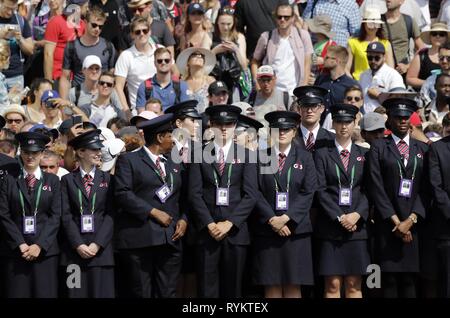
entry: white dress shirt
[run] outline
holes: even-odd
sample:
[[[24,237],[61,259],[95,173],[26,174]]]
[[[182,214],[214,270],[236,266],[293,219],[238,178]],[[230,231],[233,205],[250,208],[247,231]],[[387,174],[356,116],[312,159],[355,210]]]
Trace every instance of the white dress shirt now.
[[[156,165],[156,161],[158,157],[160,160],[159,164],[164,174],[166,175],[165,164],[166,159],[161,155],[158,156],[154,154],[145,146],[143,147],[146,152],[155,165]]]

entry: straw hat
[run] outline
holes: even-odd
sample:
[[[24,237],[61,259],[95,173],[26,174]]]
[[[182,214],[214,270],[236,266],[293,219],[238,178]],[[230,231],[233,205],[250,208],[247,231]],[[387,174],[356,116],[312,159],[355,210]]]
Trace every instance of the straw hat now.
[[[204,66],[205,74],[209,75],[214,68],[216,64],[216,56],[209,50],[202,48],[190,48],[183,50],[179,55],[176,61],[176,64],[181,74],[181,75],[185,75],[187,72],[187,65],[189,58],[193,53],[198,52],[204,55],[205,57],[205,62]]]
[[[384,24],[384,21],[381,20],[381,13],[379,9],[380,8],[372,7],[366,7],[363,14],[362,23],[373,23]]]
[[[447,40],[450,36],[450,32],[448,29],[446,24],[441,22],[437,22],[432,24],[430,30],[425,31],[420,34],[421,39],[425,42],[424,43],[431,45],[431,41],[430,36],[431,32],[446,32],[447,34]]]
[[[335,32],[331,32],[332,27],[332,23],[331,18],[327,15],[318,15],[311,19],[307,19],[306,22],[310,31],[313,33],[317,33],[322,34],[326,36],[330,39],[331,39],[335,36]]]

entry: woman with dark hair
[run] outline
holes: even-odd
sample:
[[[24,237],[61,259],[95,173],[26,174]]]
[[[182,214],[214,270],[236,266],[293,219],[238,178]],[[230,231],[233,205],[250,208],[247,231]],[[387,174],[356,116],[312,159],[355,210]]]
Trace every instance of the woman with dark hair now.
[[[246,55],[246,41],[244,35],[237,31],[237,20],[234,14],[235,10],[232,8],[227,6],[219,10],[219,11],[214,29],[212,47],[212,51],[216,56],[217,61],[216,66],[212,73],[213,76],[218,80],[224,81],[227,85],[236,95],[232,100],[242,100],[238,94],[240,94],[240,80],[241,70],[248,70],[248,61]]]
[[[210,37],[208,34],[208,20],[206,19],[204,14],[205,12],[204,8],[198,3],[191,3],[188,7],[184,25],[184,35],[180,39],[180,51],[190,47],[210,49],[212,42]]]
[[[41,98],[43,93],[48,90],[52,90],[52,83],[48,80],[44,78],[35,78],[32,83],[30,90],[27,97],[27,104],[25,108],[25,112],[28,118],[32,121],[37,123],[42,121],[46,118],[41,108]]]
[[[366,8],[364,13],[359,35],[357,38],[353,37],[348,40],[348,45],[347,49],[349,54],[347,65],[347,73],[352,75],[355,80],[359,80],[360,74],[369,69],[369,66],[366,54],[366,50],[369,43],[377,41],[381,42],[385,47],[386,53],[386,62],[389,66],[394,67],[393,51],[389,40],[385,37],[382,26],[384,23],[381,19],[381,15],[378,8]]]

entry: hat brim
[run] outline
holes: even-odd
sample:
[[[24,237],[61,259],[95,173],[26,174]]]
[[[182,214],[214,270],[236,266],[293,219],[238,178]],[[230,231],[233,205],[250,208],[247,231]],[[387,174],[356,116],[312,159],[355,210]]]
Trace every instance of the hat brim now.
[[[219,116],[215,117],[210,117],[210,121],[215,123],[224,124],[233,123],[237,123],[238,121],[238,117],[228,117]]]
[[[180,113],[176,115],[181,116],[185,116],[195,119],[202,119],[201,115],[196,112],[187,112],[185,113]]]
[[[31,145],[21,145],[20,148],[22,150],[30,152],[41,152],[45,150],[45,145],[43,146],[38,145],[40,144],[33,144]]]
[[[270,128],[287,129],[298,128],[296,127],[299,126],[294,123],[289,122],[285,122],[279,123],[281,122],[276,122],[274,123],[269,125]]]
[[[318,97],[302,97],[304,98],[300,98],[298,102],[299,102],[301,108],[303,105],[303,107],[311,105],[315,105],[324,103],[324,101],[322,98]]]
[[[142,0],[135,3],[129,2],[128,2],[127,6],[130,8],[134,8],[139,7],[145,4],[150,2],[152,0]]]
[[[202,48],[189,48],[182,51],[179,55],[176,61],[176,64],[178,68],[180,73],[184,76],[187,72],[187,65],[189,58],[194,52],[198,52],[202,53],[205,57],[204,70],[206,75],[210,74],[214,68],[216,64],[216,56],[209,50]]]
[[[395,109],[397,110],[394,110],[388,111],[388,116],[391,117],[410,117],[413,113],[413,111],[409,110]]]
[[[349,115],[338,115],[336,116],[332,116],[332,120],[336,122],[351,122],[355,120],[356,118],[355,116]]]
[[[313,20],[314,19],[307,19],[306,22],[311,33],[317,33],[322,34],[326,36],[330,39],[335,37],[336,34],[334,32],[325,30],[320,26],[316,25]]]
[[[375,125],[374,127],[364,128],[366,127],[361,127],[361,130],[369,132],[371,132],[382,129],[386,129],[385,125],[381,125],[381,124],[379,125]]]
[[[364,20],[364,19],[360,22],[363,23],[372,23],[383,24],[386,23],[382,20],[376,19]]]
[[[450,37],[450,31],[445,29],[435,29],[433,30],[429,30],[425,31],[420,34],[420,38],[422,39],[425,44],[431,45],[431,32],[446,32],[447,34],[447,39],[449,39]]]

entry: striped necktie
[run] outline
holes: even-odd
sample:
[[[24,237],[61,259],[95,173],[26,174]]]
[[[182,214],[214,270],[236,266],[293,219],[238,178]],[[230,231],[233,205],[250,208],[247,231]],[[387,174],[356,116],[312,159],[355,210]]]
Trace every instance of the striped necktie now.
[[[87,196],[90,197],[90,195],[92,187],[92,181],[93,179],[91,175],[87,174],[86,174],[83,179],[83,182]]]
[[[306,150],[311,151],[313,150],[315,144],[314,141],[314,136],[312,132],[310,132],[307,139],[306,144]]]
[[[397,144],[397,147],[402,158],[402,160],[404,160],[408,161],[409,157],[409,147],[405,141],[404,140],[400,140]]]
[[[155,164],[157,168],[158,172],[160,175],[162,179],[164,179],[166,175],[165,174],[163,170],[162,171],[161,162],[161,158],[159,157],[157,157]]]
[[[225,166],[224,153],[222,147],[219,151],[219,163],[218,161],[219,167],[219,172],[222,177],[224,170]]]
[[[278,169],[279,173],[281,173],[284,167],[286,159],[286,155],[283,153],[279,153]]]
[[[345,149],[340,152],[340,157],[343,165],[345,169],[345,171],[347,171],[349,162],[349,156],[350,152],[347,150]]]
[[[28,190],[30,192],[32,192],[33,191],[37,181],[36,176],[35,178],[34,174],[28,174],[25,179],[27,184]]]

